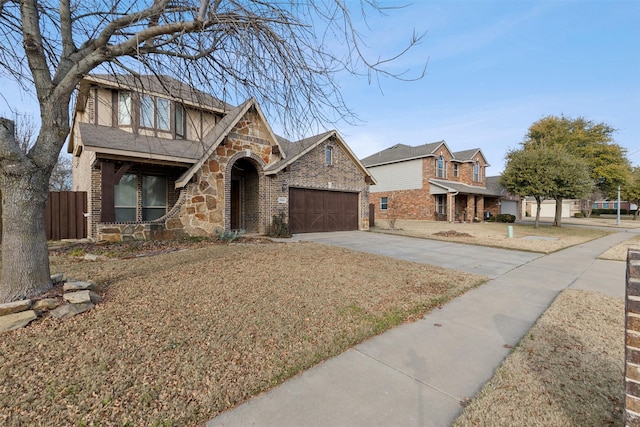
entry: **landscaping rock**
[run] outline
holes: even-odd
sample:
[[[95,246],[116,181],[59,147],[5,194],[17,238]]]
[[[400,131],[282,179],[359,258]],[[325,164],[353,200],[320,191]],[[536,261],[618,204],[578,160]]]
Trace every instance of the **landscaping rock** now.
[[[70,303],[75,304],[80,304],[90,302],[96,303],[101,301],[102,298],[97,294],[89,290],[84,290],[80,291],[65,293],[63,296],[64,299]]]
[[[65,319],[76,315],[92,309],[96,306],[90,302],[84,302],[86,303],[74,304],[66,304],[61,306],[50,312],[51,316],[61,319]]]
[[[48,311],[52,310],[56,308],[62,304],[62,300],[55,298],[45,298],[37,301],[33,304],[32,309],[38,311]]]
[[[0,333],[17,329],[21,328],[25,326],[29,323],[37,318],[37,313],[33,310],[28,310],[17,313],[7,314],[9,315],[0,316]]]
[[[84,260],[87,261],[96,261],[98,260],[98,256],[94,254],[87,254],[84,256]]]
[[[69,281],[71,282],[66,282],[63,286],[63,288],[64,292],[84,290],[88,290],[95,291],[97,287],[94,283],[89,282],[77,281]]]
[[[0,316],[8,315],[9,314],[21,312],[29,309],[32,304],[32,300],[22,300],[20,301],[15,301],[7,303],[0,304]]]
[[[52,283],[55,284],[62,282],[63,278],[63,274],[61,273],[53,275],[50,276],[51,278]]]

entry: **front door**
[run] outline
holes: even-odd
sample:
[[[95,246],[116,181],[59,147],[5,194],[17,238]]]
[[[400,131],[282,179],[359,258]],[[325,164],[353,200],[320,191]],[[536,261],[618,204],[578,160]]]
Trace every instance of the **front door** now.
[[[231,210],[230,214],[231,218],[231,229],[236,230],[241,228],[241,181],[236,179],[231,181]]]

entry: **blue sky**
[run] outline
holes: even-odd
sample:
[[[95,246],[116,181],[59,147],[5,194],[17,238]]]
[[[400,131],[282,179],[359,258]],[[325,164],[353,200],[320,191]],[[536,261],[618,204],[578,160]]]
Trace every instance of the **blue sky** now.
[[[428,60],[427,75],[421,81],[407,83],[384,79],[380,83],[383,93],[365,80],[346,76],[341,81],[345,98],[365,122],[362,126],[342,126],[340,130],[356,154],[361,158],[397,143],[415,145],[442,140],[454,151],[480,147],[491,165],[487,175],[496,175],[502,172],[506,150],[518,147],[530,125],[543,116],[564,114],[571,117],[581,116],[597,122],[604,122],[617,129],[616,142],[626,148],[633,164],[640,165],[640,1],[417,1],[407,8],[391,11],[375,30],[371,49],[389,53],[408,40],[412,27],[427,33],[420,45],[394,67],[398,70],[408,67],[415,69]]]
[[[640,165],[640,1],[517,1],[416,1],[406,7],[389,11],[384,19],[371,14],[368,24],[371,30],[360,27],[372,55],[390,55],[406,44],[414,29],[427,33],[420,44],[391,66],[393,71],[411,70],[416,75],[428,60],[427,75],[419,81],[403,82],[383,77],[378,84],[350,75],[338,76],[346,102],[364,122],[359,126],[339,125],[339,130],[354,152],[361,158],[397,143],[415,145],[444,140],[453,151],[480,147],[491,165],[487,175],[497,175],[502,171],[507,150],[518,147],[530,125],[543,116],[563,114],[607,123],[617,129],[616,142],[626,148],[633,164]],[[10,84],[0,78],[0,113],[8,114],[7,97],[17,111],[28,112],[38,117],[33,99],[19,94]],[[381,5],[407,4],[388,0],[380,0]]]

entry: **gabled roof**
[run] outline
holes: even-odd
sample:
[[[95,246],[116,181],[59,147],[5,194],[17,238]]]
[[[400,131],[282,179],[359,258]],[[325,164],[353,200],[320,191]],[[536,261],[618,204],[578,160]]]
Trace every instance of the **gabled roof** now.
[[[97,153],[122,156],[157,161],[164,161],[188,164],[193,164],[201,157],[204,150],[202,144],[196,141],[167,139],[150,136],[139,135],[112,127],[96,125],[82,122],[78,123],[83,149]]]
[[[414,147],[403,144],[398,144],[362,159],[362,163],[367,167],[379,166],[386,164],[428,157],[433,157],[438,155],[438,150],[442,145],[451,153],[453,162],[472,162],[478,153],[483,157],[486,166],[490,166],[487,162],[485,157],[479,148],[470,149],[456,152],[451,152],[444,140],[438,142],[430,143]]]
[[[454,182],[446,180],[433,179],[429,179],[429,184],[435,185],[448,191],[449,192],[455,192],[467,194],[474,194],[492,196],[500,196],[501,194],[496,194],[494,189],[476,186],[469,185],[458,182]]]
[[[278,139],[272,131],[267,122],[262,111],[254,98],[250,98],[242,104],[227,113],[215,126],[210,133],[204,137],[203,144],[206,149],[199,160],[193,165],[182,175],[178,179],[175,184],[175,188],[180,188],[186,185],[193,176],[211,156],[217,147],[246,113],[253,107],[260,117],[276,145],[283,151],[283,149]],[[286,157],[286,152],[282,155]]]
[[[463,162],[473,162],[478,153],[484,160],[486,166],[490,166],[480,148],[471,149],[460,151],[452,153],[453,157],[452,161]]]
[[[90,74],[83,79],[102,86],[117,88],[133,89],[151,94],[162,95],[202,108],[207,108],[223,113],[234,108],[233,106],[222,101],[204,92],[194,88],[171,77],[164,75],[157,76],[153,75],[143,75],[121,74],[116,75],[106,74]]]
[[[303,139],[296,142],[292,142],[280,136],[277,137],[281,148],[286,152],[286,157],[281,160],[266,167],[264,171],[266,175],[271,175],[277,173],[324,142],[329,139],[339,144],[342,148],[366,177],[369,177],[371,183],[375,184],[376,181],[363,164],[352,151],[336,130],[331,130],[324,133]]]
[[[397,144],[379,152],[371,155],[361,160],[363,164],[367,167],[375,166],[426,157],[435,156],[437,149],[443,145],[447,146],[444,140],[438,142],[430,143],[414,147],[403,144]]]

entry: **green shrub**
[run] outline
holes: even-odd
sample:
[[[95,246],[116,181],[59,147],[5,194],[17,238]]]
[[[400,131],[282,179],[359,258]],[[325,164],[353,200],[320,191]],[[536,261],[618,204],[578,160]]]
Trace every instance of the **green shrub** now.
[[[516,218],[514,215],[510,214],[498,214],[496,217],[497,222],[504,223],[514,223]]]
[[[218,228],[216,231],[217,239],[223,242],[228,243],[232,242],[242,236],[246,231],[241,229],[239,230],[225,230]]]
[[[270,229],[270,236],[274,237],[283,238],[287,238],[291,237],[290,229],[285,216],[283,212],[278,214],[274,215],[272,219],[272,223]]]
[[[576,212],[574,215],[575,218],[583,218],[585,217],[584,213],[580,212]]]
[[[485,221],[488,222],[495,222],[497,221],[497,217],[492,215],[493,216],[487,217]]]
[[[605,209],[604,208],[600,209],[592,209],[592,215],[599,215],[603,214],[612,215],[616,215],[617,213],[617,209],[613,209],[609,208]],[[621,208],[620,210],[620,214],[623,215],[627,215],[627,214],[635,212],[636,211],[631,211],[630,213],[628,209]]]

